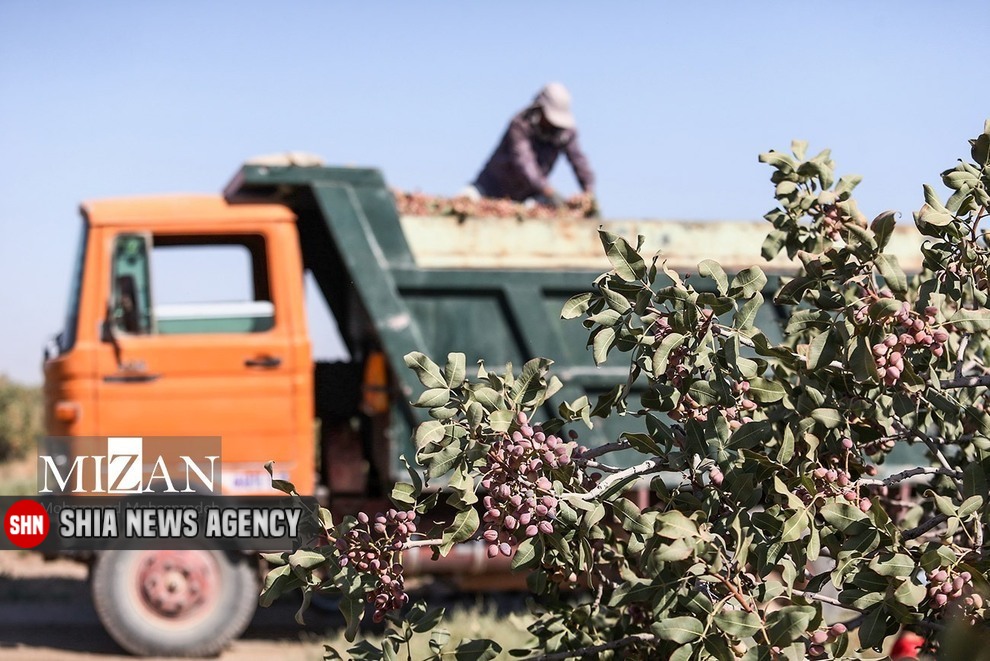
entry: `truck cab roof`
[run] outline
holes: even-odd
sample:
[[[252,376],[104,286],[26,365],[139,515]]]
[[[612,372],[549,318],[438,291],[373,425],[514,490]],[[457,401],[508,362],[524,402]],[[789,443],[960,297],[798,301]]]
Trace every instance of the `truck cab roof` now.
[[[85,201],[81,206],[81,212],[92,226],[142,227],[151,222],[159,226],[173,222],[177,224],[187,223],[191,220],[199,220],[212,224],[217,223],[228,224],[267,222],[295,222],[295,216],[285,205],[268,203],[231,204],[220,195],[196,194],[174,194],[168,195],[110,198]]]

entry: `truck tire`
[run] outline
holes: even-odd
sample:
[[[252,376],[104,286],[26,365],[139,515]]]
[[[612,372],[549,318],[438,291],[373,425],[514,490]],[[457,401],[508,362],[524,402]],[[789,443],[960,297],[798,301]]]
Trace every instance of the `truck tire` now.
[[[221,651],[247,627],[258,604],[258,574],[246,559],[215,550],[156,551],[126,550],[110,550],[99,555],[92,570],[91,588],[94,605],[100,620],[111,637],[125,650],[138,656],[213,656]]]

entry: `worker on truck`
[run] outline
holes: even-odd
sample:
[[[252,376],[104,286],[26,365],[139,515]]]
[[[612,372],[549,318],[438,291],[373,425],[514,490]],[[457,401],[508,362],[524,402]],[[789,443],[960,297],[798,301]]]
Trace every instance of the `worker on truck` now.
[[[486,198],[506,198],[521,202],[530,199],[554,206],[562,206],[563,200],[546,179],[562,150],[569,161],[588,202],[593,201],[594,187],[594,175],[587,159],[579,144],[575,119],[571,109],[571,95],[563,84],[554,82],[546,85],[537,95],[532,104],[515,115],[499,144],[476,179],[465,189],[465,195],[473,199]]]

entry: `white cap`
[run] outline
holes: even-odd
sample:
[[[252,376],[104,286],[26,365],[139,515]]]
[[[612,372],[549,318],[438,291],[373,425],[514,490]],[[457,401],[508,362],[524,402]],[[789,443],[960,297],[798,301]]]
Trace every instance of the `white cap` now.
[[[571,104],[571,95],[564,85],[558,82],[550,82],[539,93],[534,100],[534,104],[542,109],[545,117],[549,123],[558,128],[565,129],[572,129],[577,125],[570,108]]]

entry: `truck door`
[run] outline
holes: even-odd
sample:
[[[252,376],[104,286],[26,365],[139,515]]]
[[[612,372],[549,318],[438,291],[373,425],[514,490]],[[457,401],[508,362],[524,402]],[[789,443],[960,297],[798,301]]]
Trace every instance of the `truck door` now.
[[[312,464],[300,455],[299,435],[311,436],[311,429],[300,429],[298,386],[309,378],[298,373],[309,365],[297,365],[291,316],[286,309],[290,277],[271,269],[270,251],[274,231],[290,229],[275,227],[225,235],[118,232],[108,241],[110,290],[97,367],[97,414],[102,435],[155,436],[221,436],[224,488],[227,493],[273,493],[263,465],[272,458],[284,479],[301,479],[294,467],[310,473]]]

